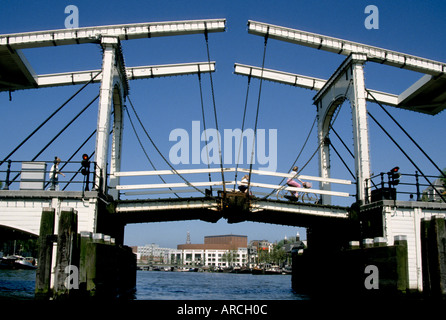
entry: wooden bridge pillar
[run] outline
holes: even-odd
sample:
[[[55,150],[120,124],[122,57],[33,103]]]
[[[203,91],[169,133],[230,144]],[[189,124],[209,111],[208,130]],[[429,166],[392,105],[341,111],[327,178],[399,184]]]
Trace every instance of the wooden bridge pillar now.
[[[36,299],[48,299],[51,292],[51,275],[52,257],[53,243],[52,239],[54,232],[55,210],[54,208],[43,208],[40,227],[39,245],[38,266],[36,274],[36,282],[35,293]]]
[[[105,297],[112,298],[132,292],[136,284],[136,257],[130,248],[116,242],[114,238],[104,234],[87,231],[78,232],[78,221],[77,212],[71,208],[63,208],[58,216],[58,220],[55,224],[55,208],[45,208],[42,212],[40,233],[39,264],[36,276],[36,298],[41,300],[54,299],[78,299],[101,298]],[[104,229],[108,228],[118,234],[123,234],[123,225],[120,233],[120,224],[113,229],[111,221],[109,223],[100,225]],[[104,211],[101,219],[107,221]],[[115,223],[115,219],[110,219]]]
[[[78,258],[79,258],[77,230],[78,222],[77,212],[70,208],[66,208],[61,211],[58,224],[57,249],[57,254],[56,254],[53,296],[54,298],[69,297],[72,293],[72,289],[77,289],[78,283],[76,283],[79,264]]]
[[[446,298],[446,223],[444,217],[435,217],[435,216],[429,219],[421,219],[421,234],[423,283],[423,290],[426,296],[437,298]]]

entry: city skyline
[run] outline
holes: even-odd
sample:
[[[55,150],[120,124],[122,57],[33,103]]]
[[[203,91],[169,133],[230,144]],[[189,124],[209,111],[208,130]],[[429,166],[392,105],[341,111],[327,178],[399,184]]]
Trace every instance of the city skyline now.
[[[195,241],[195,242],[191,240],[190,244],[203,244],[206,237],[234,236],[246,236],[247,238],[248,244],[253,241],[267,241],[273,244],[285,239],[291,239],[299,236],[300,240],[306,241],[306,233],[304,238],[300,232],[297,231],[293,234],[286,234],[281,237],[279,236],[275,239],[272,240],[265,237],[256,238],[250,239],[250,237],[246,235],[240,234],[231,233],[221,234],[208,234],[203,236],[201,241],[199,240]],[[165,248],[174,249],[179,245],[188,244],[188,239],[192,236],[189,230],[184,233],[184,242],[180,242],[175,245],[171,247],[167,246],[161,246],[159,242],[155,242],[140,244],[127,244],[130,246],[135,247],[144,246],[157,245],[161,248]],[[161,243],[173,243],[171,242],[167,242],[160,239]],[[298,229],[303,229],[302,227]],[[296,230],[299,228],[295,228]]]

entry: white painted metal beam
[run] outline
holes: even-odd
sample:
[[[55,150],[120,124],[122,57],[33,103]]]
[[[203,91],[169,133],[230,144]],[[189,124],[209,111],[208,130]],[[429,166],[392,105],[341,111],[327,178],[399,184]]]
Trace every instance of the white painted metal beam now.
[[[143,212],[165,210],[174,210],[197,209],[203,209],[218,210],[218,203],[213,199],[206,200],[200,199],[184,199],[183,201],[167,202],[162,200],[158,201],[151,201],[119,202],[116,208],[116,212],[121,213],[132,212]]]
[[[101,37],[106,36],[116,37],[122,40],[126,40],[166,36],[194,34],[218,32],[225,32],[225,27],[226,19],[206,19],[202,20],[173,21],[115,25],[87,27],[72,29],[66,29],[43,31],[20,33],[0,35],[0,46],[9,46],[14,49],[31,48],[74,44],[91,43],[99,43]]]
[[[249,186],[271,189],[278,189],[283,188],[284,190],[296,192],[312,193],[325,195],[336,196],[345,197],[349,197],[350,195],[349,193],[345,192],[334,191],[326,190],[322,190],[310,188],[285,187],[278,185],[251,182]]]
[[[235,184],[235,181],[210,181],[212,182],[206,181],[208,182],[190,182],[189,184],[185,183],[176,183],[154,184],[150,184],[128,185],[120,185],[116,186],[116,190],[131,190],[146,189],[179,188],[193,187],[214,186],[226,184]],[[191,192],[195,192],[195,189],[191,189]]]
[[[297,175],[296,178],[304,180],[318,181],[330,183],[333,183],[349,185],[352,184],[352,181],[343,179],[329,178],[324,178],[312,176],[304,175]],[[295,177],[295,175],[291,173],[284,173],[268,171],[260,170],[252,170],[253,175],[254,174],[263,175],[274,176],[278,177],[291,178]],[[238,171],[243,172],[248,172],[251,170],[247,169],[239,168]]]
[[[245,65],[236,63],[234,66],[234,73],[239,75],[250,76],[264,80],[271,81],[293,86],[317,91],[323,88],[327,81],[327,80],[296,74],[276,70],[268,69],[264,69],[262,74],[262,68],[258,67]],[[391,106],[397,106],[399,102],[398,96],[393,94],[373,90],[369,90],[378,102]],[[375,102],[373,98],[367,93],[367,101]]]
[[[114,174],[121,177],[138,176],[148,176],[167,175],[186,174],[209,173],[220,173],[222,168],[206,168],[204,169],[191,169],[169,170],[162,170],[140,171],[117,172]],[[234,172],[236,168],[223,168],[224,172]]]
[[[159,190],[133,191],[129,191],[121,193],[127,196],[150,195],[172,194],[177,193],[175,194],[184,193],[190,193],[195,191],[197,190],[193,190],[189,189],[169,190]],[[221,188],[213,188],[213,192],[224,190]],[[204,189],[198,189],[204,194],[206,190]]]
[[[215,62],[198,62],[196,63],[172,64],[148,66],[126,67],[126,73],[128,80],[134,80],[148,78],[153,78],[173,76],[186,75],[199,73],[207,73],[215,71]],[[88,71],[70,72],[64,73],[40,75],[34,76],[38,87],[48,87],[70,85],[84,84],[94,79],[93,82],[96,83],[102,81],[102,74],[99,74],[95,79],[95,77],[101,70],[90,70]]]
[[[263,200],[252,202],[251,207],[253,212],[258,211],[268,210],[268,211],[293,213],[314,216],[327,217],[345,219],[349,217],[348,213],[345,208],[340,208],[324,206],[308,206],[304,204],[297,205],[291,202],[278,202],[264,201]]]
[[[196,63],[170,64],[166,65],[134,67],[130,68],[126,68],[127,77],[130,80],[161,77],[182,75],[215,72],[215,62],[198,62]]]
[[[263,36],[267,34],[269,38],[285,41],[296,44],[345,55],[349,55],[352,53],[358,53],[365,54],[368,60],[379,63],[428,74],[437,75],[446,73],[446,63],[436,61],[415,56],[381,48],[350,41],[314,33],[274,25],[250,20],[248,23],[248,32],[252,34]]]
[[[115,172],[115,176],[123,177],[138,176],[150,176],[165,175],[186,174],[213,173],[220,173],[222,168],[205,168],[203,169],[182,169],[174,171],[172,170],[162,170],[140,171]],[[333,183],[349,185],[353,183],[352,181],[344,179],[328,178],[324,178],[312,176],[304,175],[299,175],[295,177],[304,180],[319,181],[330,183]],[[291,173],[283,173],[271,171],[261,170],[257,170],[253,169],[252,174],[272,176],[278,177],[291,178],[296,176]],[[231,172],[235,172],[236,168],[223,168],[224,173]],[[247,173],[251,170],[244,168],[238,168],[237,171]],[[228,181],[226,184],[230,184]]]
[[[307,76],[280,71],[269,69],[264,68],[262,73],[262,68],[251,66],[235,63],[234,66],[234,73],[240,75],[251,76],[257,78],[271,81],[312,90],[320,90],[325,84],[326,80],[316,78]]]
[[[191,187],[216,186],[226,184],[228,185],[235,184],[235,181],[213,181],[211,182],[190,182],[190,184],[184,183],[176,183],[154,184],[123,185],[116,186],[116,190],[129,190],[152,189],[178,188],[182,188]],[[335,196],[345,197],[349,197],[351,195],[346,192],[333,191],[325,190],[321,190],[310,188],[282,187],[284,186],[270,184],[251,182],[250,185],[251,187],[255,187],[271,189],[278,189],[283,188],[288,191],[310,193]],[[194,190],[192,189],[189,191],[194,192]]]

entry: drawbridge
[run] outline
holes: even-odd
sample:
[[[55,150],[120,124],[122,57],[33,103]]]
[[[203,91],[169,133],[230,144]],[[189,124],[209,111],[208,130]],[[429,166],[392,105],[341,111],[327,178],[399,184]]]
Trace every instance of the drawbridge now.
[[[404,234],[408,237],[410,288],[421,288],[420,219],[438,215],[445,216],[444,194],[403,151],[441,201],[433,205],[420,201],[416,203],[399,203],[392,195],[396,179],[386,187],[373,183],[370,162],[368,119],[376,120],[367,109],[367,101],[404,110],[435,115],[446,108],[446,63],[341,39],[255,21],[248,21],[248,33],[264,38],[263,62],[261,67],[235,63],[235,74],[260,79],[260,86],[254,131],[256,136],[263,80],[316,91],[313,101],[316,107],[317,133],[318,176],[305,176],[299,171],[294,174],[256,170],[251,164],[249,168],[224,168],[220,143],[218,147],[220,168],[176,169],[159,150],[138,116],[130,98],[131,80],[186,75],[209,76],[215,125],[218,132],[218,118],[212,73],[216,72],[216,63],[211,60],[209,40],[212,33],[225,31],[226,19],[200,20],[144,23],[56,30],[0,35],[0,91],[9,92],[50,87],[78,85],[83,86],[15,148],[0,160],[2,189],[0,193],[0,227],[38,235],[43,212],[60,216],[68,212],[77,219],[76,230],[111,235],[117,244],[123,244],[125,224],[132,223],[202,219],[213,223],[224,217],[230,222],[250,221],[307,227],[327,231],[338,223],[358,222],[358,211],[364,213],[362,226],[368,230],[355,230],[350,234],[359,237],[363,231],[372,236],[385,236],[392,245],[394,236]],[[30,138],[83,89],[93,83],[99,83],[99,93],[67,126],[91,105],[97,105],[97,127],[69,159],[60,163],[67,175],[66,179],[56,179],[58,161],[40,161],[40,155],[65,129],[60,132],[30,161],[13,161],[14,154],[27,143]],[[160,65],[126,66],[121,42],[137,39],[184,35],[205,35],[207,61]],[[328,80],[265,68],[266,45],[272,40],[284,41],[345,56],[344,60]],[[23,49],[72,45],[84,45],[88,43],[99,45],[102,50],[102,69],[38,75],[23,55]],[[131,171],[121,171],[124,122],[127,116],[132,122],[127,101],[147,136],[165,162],[165,170]],[[329,137],[338,107],[347,100],[351,103],[354,167],[350,170],[353,180],[334,178],[331,173],[330,151],[332,147]],[[397,95],[366,88],[364,78],[364,66],[367,62],[419,72],[423,76],[401,94]],[[95,149],[86,153],[82,161],[72,161],[91,137],[96,138]],[[315,182],[312,188],[289,187],[284,181],[289,178]],[[238,191],[238,172],[248,175],[247,193]],[[332,206],[333,197],[346,198],[347,206]],[[280,197],[285,192],[302,194],[302,200]],[[123,183],[128,178],[148,179],[143,184]],[[316,196],[313,202],[303,200],[308,193]],[[178,182],[168,182],[161,177],[174,176]],[[212,181],[210,173],[221,174],[221,179]],[[156,183],[149,177],[159,177],[163,183]],[[371,190],[381,186],[379,196]],[[58,234],[58,224],[54,222],[54,234]],[[192,180],[190,174],[201,176]]]
[[[222,218],[227,219],[229,223],[248,221],[300,226],[308,226],[312,220],[317,221],[324,218],[339,219],[348,219],[348,208],[339,206],[320,204],[320,194],[347,198],[352,196],[348,192],[311,189],[261,183],[252,181],[249,185],[254,188],[268,190],[269,193],[259,191],[246,193],[234,188],[236,181],[209,181],[191,182],[189,177],[186,182],[180,183],[119,185],[115,188],[128,196],[132,196],[145,194],[182,193],[202,193],[202,197],[178,198],[138,200],[119,200],[116,205],[116,211],[127,222],[156,222],[168,220],[181,220],[198,219],[211,222],[215,222]],[[134,177],[162,175],[192,175],[221,172],[218,168],[208,169],[166,170],[135,172],[120,172],[115,174],[120,177]],[[316,177],[258,170],[251,170],[253,181],[255,181],[255,176],[272,176],[282,178],[292,178],[301,180],[328,181],[334,184],[351,185],[353,181],[337,179],[323,179]],[[249,169],[237,168],[223,168],[226,177],[235,172],[250,173]],[[288,201],[278,194],[283,191],[291,193],[300,192],[301,198],[290,196]],[[310,192],[314,197],[308,199],[303,196]]]
[[[132,172],[121,172],[123,123],[126,114],[134,127],[129,111],[123,102],[127,99],[137,118],[154,147],[159,150],[138,116],[129,96],[130,81],[137,79],[198,74],[199,78],[207,74],[210,78],[216,129],[218,130],[218,119],[213,88],[212,74],[215,70],[215,62],[211,61],[208,39],[210,34],[225,31],[226,19],[142,23],[21,33],[17,34],[0,35],[0,70],[3,70],[0,91],[10,91],[72,85],[84,85],[80,90],[92,83],[100,83],[100,93],[87,107],[98,99],[97,129],[88,137],[96,136],[96,150],[87,156],[89,162],[94,164],[92,171],[88,170],[86,187],[82,192],[92,190],[105,197],[107,203],[113,202],[117,214],[126,222],[163,221],[189,219],[195,216],[211,222],[228,215],[228,207],[234,207],[239,217],[231,216],[230,221],[242,221],[247,220],[268,222],[267,215],[276,223],[296,225],[286,221],[293,213],[311,222],[311,215],[316,220],[321,218],[347,219],[350,205],[343,207],[330,205],[332,197],[350,198],[347,203],[369,204],[371,197],[371,182],[366,101],[370,101],[381,104],[434,115],[446,108],[446,95],[441,88],[445,81],[446,64],[431,60],[350,41],[255,21],[248,21],[248,32],[265,38],[263,66],[258,67],[235,63],[234,68],[235,74],[256,78],[266,80],[317,91],[313,101],[317,108],[319,177],[296,174],[263,171],[254,169],[224,168],[219,144],[220,168],[186,169],[176,170],[160,152],[170,169]],[[205,36],[208,61],[168,65],[125,66],[121,42],[137,39],[200,34]],[[347,56],[345,60],[328,80],[264,68],[267,41],[272,39],[283,41]],[[22,52],[23,49],[69,45],[83,45],[89,43],[99,44],[103,48],[101,69],[40,75],[36,74]],[[350,100],[352,111],[355,168],[351,171],[354,181],[331,178],[329,153],[332,146],[328,137],[336,109],[346,100]],[[399,96],[366,88],[364,84],[364,64],[371,62],[415,71],[425,75]],[[24,168],[11,169],[11,157],[40,127],[1,161],[5,177],[3,185],[5,199],[12,202],[4,206],[6,211],[17,204],[11,187],[21,174],[25,181]],[[250,196],[246,196],[237,191],[237,176],[239,172],[249,175]],[[121,184],[121,180],[130,177],[160,177],[163,183]],[[309,189],[287,186],[283,181],[291,178],[312,181],[320,186]],[[318,200],[311,203],[283,198],[283,192],[311,194]],[[97,212],[90,215],[87,230],[96,231]],[[209,181],[188,181],[190,174],[209,175]],[[40,191],[29,190],[29,198],[33,201],[44,194]],[[168,175],[177,177],[181,182],[167,183],[162,177]],[[211,173],[221,173],[222,180],[210,181]],[[258,178],[282,179],[280,183],[272,183]],[[254,134],[257,134],[257,123],[260,101],[260,92]],[[176,198],[161,198],[162,194],[174,194]],[[224,178],[235,172],[234,182]],[[138,195],[145,195],[147,199],[131,199]],[[45,199],[40,207],[53,204]],[[26,199],[26,191],[20,190],[21,197]],[[79,175],[80,170],[73,169],[73,176]],[[337,185],[350,187],[332,190]],[[38,189],[48,188],[48,182]],[[52,198],[48,192],[44,198]],[[48,174],[46,164],[43,170]],[[7,222],[8,228],[14,224]]]

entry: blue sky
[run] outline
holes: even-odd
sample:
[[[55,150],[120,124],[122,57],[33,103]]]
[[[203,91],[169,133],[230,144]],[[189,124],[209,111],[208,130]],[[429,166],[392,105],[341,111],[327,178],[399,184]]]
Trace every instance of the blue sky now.
[[[227,32],[210,34],[209,40],[211,59],[216,61],[217,70],[213,75],[219,130],[241,128],[247,78],[233,74],[234,62],[258,66],[262,66],[263,38],[247,33],[247,20],[254,20],[346,39],[440,61],[446,61],[445,28],[446,3],[442,1],[255,1],[109,1],[18,1],[0,0],[0,34],[64,28],[66,6],[72,4],[79,8],[79,27],[103,25],[176,20],[227,18]],[[165,156],[175,142],[169,141],[169,132],[180,127],[191,133],[192,121],[201,121],[201,109],[197,76],[182,76],[160,79],[135,80],[130,83],[130,97],[144,124]],[[286,173],[302,147],[316,115],[315,107],[312,103],[314,91],[268,82],[263,82],[258,129],[278,129],[277,171]],[[201,243],[205,235],[233,233],[248,235],[249,240],[262,238],[274,241],[299,232],[304,236],[305,230],[300,228],[251,223],[227,224],[224,220],[214,224],[196,221],[130,225],[126,229],[126,244],[133,245],[156,243],[170,248],[184,242],[189,230],[193,242]],[[2,159],[10,151],[54,110],[76,91],[76,86],[13,92],[11,102],[8,93],[0,93],[1,130],[0,155]],[[126,41],[122,42],[126,66],[134,66],[207,61],[205,42],[202,34]],[[345,57],[270,39],[267,49],[265,67],[305,75],[328,79]],[[37,74],[99,69],[101,65],[101,50],[96,44],[23,50]],[[387,107],[441,168],[445,167],[444,129],[445,112],[432,116]],[[92,85],[13,156],[12,160],[28,160],[87,103],[98,93],[99,85]],[[412,173],[416,170],[373,122],[369,120],[372,173],[379,173],[399,164],[402,172]],[[365,68],[366,87],[398,95],[423,75],[417,73],[368,62]],[[97,102],[38,159],[51,161],[56,153],[65,160],[96,127]],[[127,121],[125,125],[122,170],[151,170]],[[435,168],[431,166],[377,106],[369,102],[368,108],[412,156],[426,174],[436,174]],[[349,146],[353,147],[350,106],[346,101],[334,126]],[[252,80],[245,128],[253,128],[260,81]],[[208,76],[204,76],[203,83],[207,128],[214,128],[211,91]],[[375,4],[379,10],[379,30],[367,30],[364,26],[365,6]],[[349,174],[336,156],[332,153],[332,177],[350,179]],[[313,153],[318,143],[314,130],[298,164],[303,165]],[[146,140],[145,145],[158,169],[169,169]],[[318,175],[316,156],[301,173],[309,175]],[[332,139],[352,169],[354,164],[338,141]],[[85,146],[85,152],[90,153],[94,148],[94,140]],[[177,168],[200,168],[206,165],[181,165]],[[344,205],[351,205],[352,200],[335,200]]]

